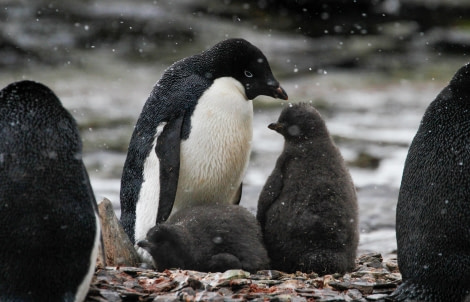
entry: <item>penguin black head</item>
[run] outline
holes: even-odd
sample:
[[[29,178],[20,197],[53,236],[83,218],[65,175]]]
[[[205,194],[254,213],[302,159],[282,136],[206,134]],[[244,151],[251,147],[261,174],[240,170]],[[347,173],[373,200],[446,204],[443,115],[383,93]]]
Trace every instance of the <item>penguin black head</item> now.
[[[241,83],[245,89],[245,92],[248,99],[253,99],[260,95],[287,100],[288,98],[287,94],[274,77],[267,59],[263,53],[255,46],[243,39],[229,39],[220,42],[200,55],[204,61],[209,62],[212,67],[210,71],[205,73],[204,77],[213,79],[228,76],[233,77]]]
[[[458,92],[469,91],[470,89],[470,62],[459,69],[453,77],[451,81],[449,86],[450,86],[452,90],[454,90]]]
[[[277,123],[271,123],[268,127],[284,136],[287,141],[302,141],[311,139],[315,137],[324,136],[328,134],[325,124],[319,113],[312,105],[306,103],[292,104],[282,110]]]
[[[11,122],[9,123],[21,124],[21,127],[3,127],[0,131],[3,140],[12,140],[18,137],[28,137],[36,142],[32,135],[41,135],[43,138],[42,144],[37,143],[35,152],[27,145],[16,147],[30,154],[34,153],[42,157],[56,158],[71,157],[75,157],[81,161],[81,151],[82,146],[78,131],[75,131],[78,127],[75,120],[70,114],[62,105],[59,99],[50,88],[38,82],[27,80],[12,83],[0,91],[0,117],[2,117],[4,123]],[[36,120],[37,122],[33,125],[29,120]],[[61,145],[63,148],[56,147]],[[77,152],[68,152],[74,150]],[[67,142],[66,146],[63,142]]]
[[[185,231],[181,226],[168,224],[158,224],[150,229],[147,234],[146,240],[142,240],[137,243],[138,246],[149,252],[156,263],[157,269],[161,270],[171,268],[181,268],[193,262],[191,255],[189,243],[190,239]]]
[[[12,83],[0,91],[0,95],[2,99],[5,98],[9,102],[21,102],[25,103],[38,102],[49,102],[51,106],[61,105],[59,100],[55,94],[46,86],[38,82],[27,80]]]

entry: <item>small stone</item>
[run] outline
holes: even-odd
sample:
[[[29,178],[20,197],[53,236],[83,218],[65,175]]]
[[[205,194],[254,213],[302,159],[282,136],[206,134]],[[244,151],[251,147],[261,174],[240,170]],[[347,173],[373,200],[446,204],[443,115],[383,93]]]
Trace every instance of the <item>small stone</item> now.
[[[218,293],[221,295],[226,297],[227,296],[232,296],[234,294],[234,290],[233,292],[232,288],[228,287],[221,287],[221,288],[217,290],[217,294]]]
[[[296,288],[296,290],[295,288],[296,292],[301,293],[311,293],[315,292],[315,290],[311,288]]]
[[[225,296],[223,301],[226,302],[244,302],[247,300],[244,297],[235,295],[236,296],[229,297]]]
[[[402,278],[401,274],[399,273],[391,273],[383,277],[387,280],[390,280],[396,283],[399,282],[401,282]]]
[[[121,301],[121,298],[120,298],[118,293],[110,290],[101,290],[100,293],[101,296],[107,300],[105,301]]]
[[[346,295],[353,299],[354,300],[358,300],[362,298],[363,296],[361,292],[357,289],[349,289],[348,291],[347,289]]]
[[[224,279],[231,280],[239,278],[246,278],[250,277],[250,273],[242,270],[228,270],[222,274],[222,278]]]
[[[256,272],[256,275],[252,276],[253,281],[258,279],[256,278],[260,278],[257,280],[260,280],[265,278],[269,279],[276,280],[281,278],[282,274],[280,271],[274,270],[264,270]]]
[[[154,287],[155,291],[160,292],[166,292],[170,291],[178,286],[178,283],[174,281],[162,281],[164,282],[156,283]]]
[[[312,301],[315,297],[315,290],[312,288],[296,288],[295,290],[300,297],[301,297],[308,298],[306,299],[312,298]]]
[[[224,302],[224,297],[218,293],[216,292],[202,291],[204,292],[201,292],[197,293],[196,297],[196,301],[218,302]]]
[[[286,295],[278,295],[270,299],[271,302],[306,302],[307,300],[306,298],[289,295],[285,294]]]
[[[375,278],[386,275],[390,274],[390,272],[386,269],[381,267],[379,268],[375,268],[367,266],[366,267],[362,267],[360,268],[356,271],[352,273],[351,272],[351,277],[363,277],[367,275],[369,275],[373,278]]]
[[[255,283],[256,284],[270,286],[281,284],[282,284],[282,281],[280,280],[255,280],[254,284]]]
[[[363,295],[368,294],[372,294],[374,286],[374,284],[373,283],[358,281],[356,281],[351,283],[351,287],[354,288],[358,289]]]
[[[336,291],[334,291],[330,289],[322,289],[324,290],[314,292],[316,293],[314,297],[316,302],[342,301],[346,301],[346,299],[344,295]]]
[[[385,262],[385,266],[392,272],[398,272],[398,264],[396,259],[390,259]]]
[[[243,287],[241,286],[250,285],[252,283],[251,280],[247,279],[236,279],[229,281],[229,286],[232,288]]]
[[[379,253],[366,253],[368,254],[361,255],[358,260],[359,264],[370,265],[368,264],[375,263],[382,263],[383,259],[381,254]]]
[[[173,274],[172,273],[171,278],[169,281],[171,280],[175,286],[170,290],[174,292],[177,291],[178,291],[188,286],[189,286],[188,281],[190,278],[191,277],[185,274]]]
[[[340,282],[334,281],[329,283],[329,285],[335,289],[340,290],[338,291],[343,291],[349,289],[351,287],[351,283],[349,282]]]
[[[188,288],[184,288],[179,292],[177,293],[177,297],[182,301],[192,301],[194,300],[196,295],[196,291],[192,288],[190,287],[186,287]]]
[[[335,280],[333,276],[331,275],[324,275],[323,278],[323,287],[327,288],[331,288],[332,287],[328,284],[331,282],[334,282]]]
[[[213,287],[229,286],[232,280],[239,279],[244,279],[249,278],[250,274],[251,273],[241,270],[228,270],[227,272],[221,273],[211,274],[207,274],[202,281],[207,280],[211,280],[209,283],[210,286]]]
[[[162,295],[159,295],[154,298],[153,302],[173,302],[180,301],[178,296],[177,298],[175,294],[166,294]]]
[[[372,294],[374,295],[370,295],[365,298],[369,301],[376,301],[381,300],[389,296],[388,294]]]
[[[294,289],[301,288],[305,287],[305,283],[303,281],[297,280],[288,280],[284,282],[283,283],[278,285],[277,288],[281,288]]]

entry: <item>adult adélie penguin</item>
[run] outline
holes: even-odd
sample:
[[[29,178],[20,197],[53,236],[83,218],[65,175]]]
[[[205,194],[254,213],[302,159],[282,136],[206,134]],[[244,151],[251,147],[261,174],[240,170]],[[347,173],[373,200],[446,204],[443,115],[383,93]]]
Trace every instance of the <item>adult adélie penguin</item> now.
[[[82,143],[76,122],[54,93],[45,85],[31,81],[21,81],[10,84],[0,91],[0,220],[2,224],[0,231],[0,301],[48,301],[53,302],[84,301],[94,272],[100,241],[100,225],[96,202],[82,158]]]
[[[131,139],[121,181],[121,222],[131,241],[136,242],[145,238],[147,231],[158,222],[162,222],[179,209],[192,205],[216,203],[238,204],[240,199],[242,179],[246,169],[251,149],[253,109],[252,100],[261,95],[287,100],[287,95],[273,75],[268,61],[263,53],[255,46],[243,39],[228,39],[199,54],[185,58],[171,65],[156,84],[144,106],[136,125]]]
[[[403,171],[396,212],[397,259],[403,282],[392,295],[390,301],[430,301],[437,302],[450,301],[463,302],[470,301],[470,131],[470,63],[459,69],[448,84],[429,105],[425,112],[415,136],[410,146]]]

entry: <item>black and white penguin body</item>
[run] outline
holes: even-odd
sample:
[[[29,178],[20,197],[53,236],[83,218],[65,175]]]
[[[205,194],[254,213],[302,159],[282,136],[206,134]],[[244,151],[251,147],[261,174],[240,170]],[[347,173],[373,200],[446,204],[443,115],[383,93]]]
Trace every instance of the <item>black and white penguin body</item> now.
[[[121,181],[121,222],[131,241],[136,242],[145,238],[148,230],[158,222],[164,221],[173,213],[189,205],[224,203],[229,204],[237,204],[240,198],[242,178],[246,169],[251,149],[253,108],[251,100],[261,95],[287,99],[287,95],[272,74],[268,61],[259,49],[242,39],[230,39],[221,42],[200,54],[189,57],[175,63],[167,69],[155,86],[142,111],[131,139]]]
[[[2,224],[0,231],[0,301],[83,301],[88,291],[95,267],[100,237],[100,227],[96,203],[81,156],[82,147],[77,125],[75,121],[52,91],[44,85],[30,81],[23,81],[10,84],[0,91],[0,220]]]
[[[146,239],[137,243],[152,255],[158,271],[174,268],[186,269],[210,272],[221,272],[231,269],[241,269],[251,272],[269,268],[269,261],[266,250],[263,245],[260,227],[255,217],[246,209],[239,205],[216,204],[212,205],[203,205],[183,208],[170,217],[166,222],[158,224],[149,231]]]
[[[448,85],[427,108],[416,135],[411,144],[405,164],[398,200],[396,216],[396,227],[398,262],[403,282],[393,295],[396,301],[468,301],[470,297],[470,141],[470,65],[466,65],[458,71]]]
[[[354,268],[356,251],[358,243],[358,210],[355,188],[340,152],[334,144],[320,115],[311,105],[304,103],[287,106],[281,113],[277,123],[270,124],[269,128],[278,132],[285,137],[284,148],[276,163],[275,167],[263,188],[258,203],[257,218],[261,225],[265,243],[271,262],[271,268],[291,273],[297,271],[309,272],[313,271],[321,275],[338,272],[345,272]]]

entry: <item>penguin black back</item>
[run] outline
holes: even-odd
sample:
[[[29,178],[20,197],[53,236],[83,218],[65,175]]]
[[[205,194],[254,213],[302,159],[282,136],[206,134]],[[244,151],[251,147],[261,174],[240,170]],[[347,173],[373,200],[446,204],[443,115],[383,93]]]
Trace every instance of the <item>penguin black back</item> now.
[[[263,188],[258,203],[257,218],[261,225],[272,268],[288,272],[302,271],[307,272],[314,271],[321,274],[344,272],[354,268],[356,250],[358,242],[358,214],[355,188],[340,152],[334,144],[319,113],[310,104],[303,103],[287,106],[281,113],[278,121],[268,126],[283,135],[285,139],[284,149],[277,161],[274,169]]]
[[[162,271],[166,269],[175,268],[214,272],[232,269],[242,269],[252,272],[269,268],[269,262],[267,253],[262,243],[261,231],[255,217],[246,209],[237,205],[212,205],[208,206],[197,206],[184,208],[170,217],[167,222],[159,224],[149,230],[146,240],[138,243],[141,247],[146,248],[155,260],[158,270]]]
[[[470,66],[466,65],[459,70],[447,86],[428,107],[410,147],[404,168],[397,206],[396,221],[398,261],[403,283],[394,294],[394,298],[398,301],[462,301],[470,295],[470,157],[469,149],[470,143]]]
[[[180,159],[186,155],[180,155],[180,142],[188,139],[190,133],[194,126],[191,119],[200,98],[218,79],[225,77],[233,78],[242,85],[241,89],[249,101],[260,95],[265,95],[287,99],[287,95],[272,74],[268,61],[260,50],[248,42],[242,39],[230,39],[221,42],[201,53],[181,60],[175,63],[168,68],[154,87],[146,103],[138,120],[130,143],[121,181],[121,222],[126,232],[133,242],[144,238],[135,238],[137,228],[140,235],[144,235],[143,228],[147,230],[157,222],[163,222],[168,218],[173,208],[179,180]],[[151,175],[159,175],[149,187],[151,192],[144,192],[143,185],[149,179],[144,180],[144,166],[146,161],[150,156],[152,151],[157,153],[158,171]],[[144,213],[155,213],[156,219],[145,217],[146,222],[136,228],[137,203],[142,200],[150,205],[145,205]],[[227,203],[226,199],[221,201],[220,196],[217,202]],[[152,196],[153,200],[149,201],[146,196]],[[224,98],[220,98],[220,102],[224,102]],[[233,185],[238,189],[238,183]],[[209,203],[213,200],[204,200]],[[219,175],[222,180],[224,175]]]
[[[3,225],[0,231],[0,301],[75,301],[79,301],[85,298],[94,269],[98,249],[99,229],[96,211],[96,204],[86,171],[81,158],[81,142],[77,126],[73,118],[62,106],[59,100],[51,90],[42,84],[30,81],[21,81],[9,85],[0,92],[0,219]]]

